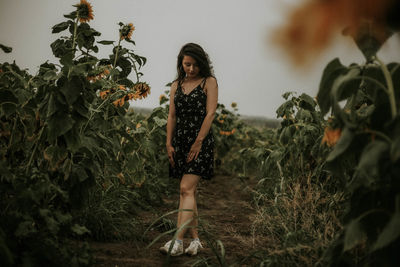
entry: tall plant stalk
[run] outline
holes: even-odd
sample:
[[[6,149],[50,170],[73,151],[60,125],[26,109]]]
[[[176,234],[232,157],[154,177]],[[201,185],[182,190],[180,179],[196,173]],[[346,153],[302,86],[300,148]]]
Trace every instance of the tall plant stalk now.
[[[73,40],[72,46],[72,50],[75,50],[76,41],[77,31],[77,26],[79,17],[77,16],[76,20],[74,24]]]
[[[115,68],[118,56],[120,45],[121,42],[121,38],[119,38],[119,40],[116,51],[113,65],[113,69]]]
[[[387,93],[388,93],[391,110],[392,118],[395,118],[397,115],[397,109],[395,97],[393,81],[390,73],[386,65],[386,64],[377,57],[375,57],[375,61],[377,61],[378,62],[383,73],[387,84]]]

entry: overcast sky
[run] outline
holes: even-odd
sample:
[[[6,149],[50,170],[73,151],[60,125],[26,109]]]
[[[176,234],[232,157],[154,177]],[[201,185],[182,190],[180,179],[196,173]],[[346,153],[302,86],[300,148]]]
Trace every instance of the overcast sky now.
[[[340,36],[333,46],[312,66],[299,70],[291,66],[285,55],[276,47],[270,44],[267,40],[272,29],[284,21],[288,6],[299,1],[291,0],[112,0],[89,0],[94,10],[94,20],[90,22],[91,26],[102,34],[98,40],[118,40],[118,22],[133,23],[136,29],[132,35],[137,47],[130,46],[139,54],[148,58],[148,63],[143,69],[144,75],[142,79],[151,85],[151,93],[148,98],[134,102],[133,107],[157,107],[159,96],[167,89],[164,85],[173,80],[176,74],[176,58],[181,46],[188,42],[195,42],[201,45],[210,56],[219,84],[219,102],[229,106],[231,102],[237,102],[240,114],[262,116],[276,118],[275,110],[283,101],[282,94],[287,91],[305,92],[313,96],[317,94],[319,81],[323,68],[329,60],[338,57],[346,64],[363,62],[363,57],[350,40]],[[32,74],[36,72],[39,65],[47,60],[55,62],[50,46],[57,36],[51,34],[51,28],[54,24],[64,21],[63,15],[71,12],[78,0],[0,0],[0,43],[14,48],[11,54],[0,53],[0,62],[15,60],[20,67],[29,69]],[[387,61],[400,61],[399,44],[399,37],[392,37],[380,52],[380,57]],[[99,57],[105,57],[111,52],[109,47],[99,45]]]

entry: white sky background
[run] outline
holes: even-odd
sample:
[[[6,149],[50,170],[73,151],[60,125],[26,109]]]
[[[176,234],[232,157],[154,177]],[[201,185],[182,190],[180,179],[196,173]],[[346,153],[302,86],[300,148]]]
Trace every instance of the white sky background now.
[[[238,102],[239,114],[263,116],[271,118],[277,117],[275,111],[283,101],[282,94],[287,91],[295,91],[300,94],[304,92],[313,96],[317,94],[319,82],[323,69],[328,62],[335,57],[339,57],[343,64],[361,63],[365,60],[350,39],[340,36],[331,48],[310,67],[300,70],[293,67],[281,50],[266,41],[273,28],[285,20],[285,13],[290,3],[301,2],[292,0],[116,0],[89,0],[94,10],[94,20],[90,22],[91,26],[103,34],[96,40],[118,40],[118,22],[128,23],[132,22],[136,28],[133,34],[133,39],[136,43],[136,48],[129,44],[125,45],[148,59],[146,66],[142,69],[144,75],[142,79],[151,85],[151,93],[148,98],[134,102],[133,107],[158,107],[159,96],[167,89],[164,85],[173,80],[176,74],[176,58],[181,47],[188,42],[195,42],[201,45],[210,56],[219,85],[219,102],[229,106],[231,102]],[[63,15],[71,12],[78,0],[0,0],[0,43],[13,47],[13,52],[9,54],[0,53],[0,62],[15,61],[22,68],[28,68],[33,75],[38,70],[38,66],[47,60],[58,62],[52,55],[50,44],[60,35],[51,35],[51,26],[66,20]],[[392,37],[380,52],[380,57],[387,62],[400,60],[400,53],[396,53],[400,43],[398,37]],[[99,45],[99,57],[106,57],[111,53],[111,47]]]

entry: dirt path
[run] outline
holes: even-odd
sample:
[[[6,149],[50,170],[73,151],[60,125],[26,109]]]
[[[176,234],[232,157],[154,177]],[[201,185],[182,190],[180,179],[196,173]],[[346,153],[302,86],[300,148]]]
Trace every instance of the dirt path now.
[[[251,186],[252,182],[248,180],[242,181],[238,178],[234,178],[227,176],[220,175],[209,181],[202,181],[198,190],[198,206],[201,226],[200,233],[200,238],[205,248],[199,255],[192,257],[186,256],[172,257],[168,258],[158,251],[159,247],[171,238],[171,235],[164,236],[148,249],[140,249],[137,247],[144,247],[161,234],[164,230],[155,227],[146,234],[147,244],[135,242],[107,243],[102,243],[92,242],[91,244],[96,262],[95,266],[190,266],[197,261],[203,260],[207,260],[208,264],[215,266],[218,262],[212,247],[216,247],[215,240],[221,240],[225,249],[225,259],[227,263],[237,262],[241,259],[246,257],[253,249],[254,240],[252,232],[251,219],[255,212],[250,203],[251,199]],[[158,210],[158,214],[152,214],[148,212],[144,212],[139,216],[142,218],[143,224],[147,227],[156,220],[159,215],[175,210],[178,204],[178,195],[176,195],[174,200],[165,200],[166,205]],[[171,221],[175,221],[176,214],[168,217]],[[186,247],[190,241],[186,238],[183,245]]]

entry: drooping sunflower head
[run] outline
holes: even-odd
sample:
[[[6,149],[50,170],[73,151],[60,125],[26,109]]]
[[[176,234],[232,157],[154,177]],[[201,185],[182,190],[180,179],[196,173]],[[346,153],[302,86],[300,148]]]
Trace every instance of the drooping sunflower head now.
[[[329,126],[327,126],[324,131],[324,135],[322,140],[321,141],[322,144],[326,144],[328,147],[332,147],[336,144],[340,137],[342,132],[340,128],[333,129]]]
[[[387,27],[394,27],[398,22],[398,0],[303,0],[301,4],[290,12],[288,17],[283,24],[276,29],[271,37],[272,41],[285,51],[289,55],[294,64],[303,65],[314,62],[314,59],[325,49],[329,47],[334,39],[335,35],[346,29],[346,35],[352,36],[358,45],[365,40],[365,36],[369,35],[375,39],[381,45],[388,37]],[[367,42],[369,46],[369,40]]]
[[[159,98],[159,102],[161,106],[163,104],[167,102],[168,102],[169,99],[168,98],[165,94],[161,94]]]
[[[123,25],[121,29],[120,30],[120,38],[121,40],[126,39],[131,39],[133,31],[135,30],[135,28],[132,23],[128,23],[130,24]]]
[[[134,89],[139,98],[143,98],[147,97],[148,94],[150,94],[150,87],[147,83],[143,82],[138,82],[140,83],[135,84]]]
[[[77,8],[77,15],[81,23],[86,23],[94,18],[92,5],[88,2],[85,0],[81,0],[79,4],[75,5]]]

